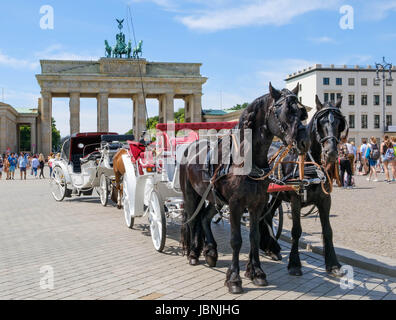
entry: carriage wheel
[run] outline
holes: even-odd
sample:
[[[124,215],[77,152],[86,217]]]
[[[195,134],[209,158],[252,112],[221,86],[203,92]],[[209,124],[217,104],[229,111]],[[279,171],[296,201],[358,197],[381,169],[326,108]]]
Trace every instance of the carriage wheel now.
[[[131,209],[129,197],[127,190],[127,183],[123,183],[125,182],[122,183],[123,187],[122,203],[124,210],[124,215],[126,224],[128,227],[128,228],[132,229],[134,224],[134,218],[131,213]]]
[[[66,195],[67,187],[66,181],[62,168],[59,166],[55,166],[52,172],[52,174],[50,178],[50,184],[51,192],[55,200],[59,202],[63,200],[64,199]]]
[[[274,235],[277,240],[279,239],[282,232],[283,226],[283,212],[282,203],[275,212],[273,217],[272,224],[273,231]]]
[[[107,206],[109,195],[109,185],[108,180],[104,174],[102,174],[100,178],[100,185],[98,189],[97,187],[97,192],[98,190],[100,198],[102,206]]]
[[[149,213],[148,218],[150,226],[150,231],[154,247],[158,252],[162,252],[164,248],[166,239],[166,219],[165,212],[164,208],[156,191],[153,191],[150,198],[149,207]]]

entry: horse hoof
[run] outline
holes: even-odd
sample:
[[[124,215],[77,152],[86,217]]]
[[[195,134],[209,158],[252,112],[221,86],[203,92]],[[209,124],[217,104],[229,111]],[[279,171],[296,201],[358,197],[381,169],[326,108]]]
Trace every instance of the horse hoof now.
[[[333,267],[329,270],[327,271],[329,275],[333,277],[340,278],[344,276],[345,276],[345,272],[343,272],[338,266],[334,266],[336,267]]]
[[[264,278],[256,277],[253,279],[253,283],[254,285],[263,287],[264,286],[268,286],[268,283],[266,279]]]
[[[190,258],[189,260],[189,264],[193,266],[199,265],[200,264],[199,259],[195,258]]]
[[[282,255],[279,253],[268,252],[266,255],[272,259],[274,261],[281,261],[282,259]]]
[[[205,259],[209,267],[215,267],[217,262],[217,258],[216,258],[212,256],[205,256]]]
[[[288,269],[289,275],[296,276],[302,276],[303,273],[302,272],[300,267],[291,267]]]
[[[228,282],[226,281],[225,285],[227,286],[230,294],[239,294],[243,293],[242,284],[240,283]]]

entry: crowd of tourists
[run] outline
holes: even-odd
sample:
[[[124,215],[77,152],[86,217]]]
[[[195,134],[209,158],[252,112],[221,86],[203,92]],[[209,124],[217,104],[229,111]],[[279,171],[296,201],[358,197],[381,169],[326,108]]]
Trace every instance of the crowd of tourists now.
[[[377,173],[381,172],[385,174],[385,182],[390,183],[396,181],[396,137],[385,135],[382,142],[379,146],[375,137],[371,137],[368,141],[364,139],[360,148],[356,147],[353,141],[347,142],[347,138],[342,140],[339,146],[340,179],[343,188],[353,188],[355,183],[353,177],[355,174],[367,176],[367,181],[379,182]]]
[[[7,180],[15,180],[15,172],[19,171],[21,180],[26,180],[28,171],[30,175],[37,179],[45,179],[44,170],[46,163],[47,163],[50,170],[50,176],[52,172],[52,163],[55,158],[61,156],[58,154],[55,156],[52,152],[46,160],[42,153],[38,154],[33,154],[22,152],[18,155],[17,153],[8,152],[0,155],[0,179],[4,178]]]

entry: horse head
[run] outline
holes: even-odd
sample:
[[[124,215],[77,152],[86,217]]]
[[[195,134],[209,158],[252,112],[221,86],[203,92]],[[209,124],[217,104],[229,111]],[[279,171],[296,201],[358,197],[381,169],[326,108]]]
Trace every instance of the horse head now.
[[[317,110],[311,121],[310,126],[311,139],[314,141],[313,147],[321,149],[321,153],[326,163],[331,163],[336,161],[338,157],[338,145],[341,139],[348,136],[349,127],[347,122],[341,111],[342,97],[337,101],[335,105],[331,102],[327,101],[323,105],[316,94],[316,106]]]
[[[302,106],[298,99],[297,95],[299,90],[299,83],[297,87],[291,91],[287,89],[279,90],[275,89],[270,82],[269,87],[269,95],[271,100],[271,104],[268,109],[269,114],[265,126],[273,135],[278,137],[287,145],[294,145],[300,154],[304,154],[308,151],[310,144],[310,139],[306,127],[302,122],[308,118],[307,112],[304,106]]]

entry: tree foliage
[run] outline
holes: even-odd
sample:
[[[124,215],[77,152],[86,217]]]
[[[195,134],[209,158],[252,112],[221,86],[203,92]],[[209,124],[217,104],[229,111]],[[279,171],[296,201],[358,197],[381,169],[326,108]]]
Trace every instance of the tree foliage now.
[[[238,104],[227,110],[231,110],[235,111],[239,110],[244,109],[248,106],[248,103],[246,102],[244,103],[241,105],[242,104]]]
[[[56,127],[56,122],[54,118],[52,118],[52,149],[53,151],[57,151],[60,150],[61,146],[61,137],[60,132]]]

